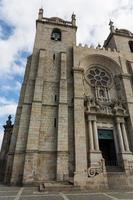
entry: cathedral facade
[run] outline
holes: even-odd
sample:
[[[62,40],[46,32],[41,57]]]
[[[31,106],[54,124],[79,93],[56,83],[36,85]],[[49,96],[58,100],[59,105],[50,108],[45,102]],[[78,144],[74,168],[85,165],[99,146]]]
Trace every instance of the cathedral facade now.
[[[121,184],[125,184],[125,186],[131,186],[133,182],[133,34],[127,30],[114,28],[113,23],[110,21],[110,33],[102,48],[99,44],[97,48],[80,45],[76,46],[76,16],[73,14],[70,22],[56,17],[49,18],[43,17],[43,9],[40,9],[38,19],[36,22],[36,33],[33,51],[32,55],[27,60],[27,64],[16,115],[15,122],[12,133],[10,133],[10,144],[8,141],[8,148],[5,153],[3,147],[1,151],[1,161],[6,158],[6,162],[2,168],[1,179],[4,183],[19,184],[34,184],[52,182],[70,182],[77,186],[95,188],[109,187]],[[7,137],[4,137],[4,143]],[[9,124],[10,118],[7,123]]]

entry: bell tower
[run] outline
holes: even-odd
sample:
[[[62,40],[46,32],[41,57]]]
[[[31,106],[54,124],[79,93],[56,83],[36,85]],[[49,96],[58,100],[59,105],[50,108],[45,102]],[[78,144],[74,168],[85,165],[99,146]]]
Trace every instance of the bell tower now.
[[[43,14],[44,12],[42,8],[39,11],[38,19],[36,22],[36,28],[37,28],[35,41],[35,45],[34,47],[38,49],[43,49],[45,48],[46,50],[50,49],[54,51],[66,51],[67,48],[72,48],[76,43],[76,28],[77,30],[76,23],[76,18],[75,14],[72,14],[71,19],[71,21],[66,21],[62,19],[57,17],[53,17],[49,18],[43,17]],[[69,34],[69,38],[68,36]]]
[[[67,177],[74,172],[74,150],[73,137],[74,133],[73,110],[73,79],[72,75],[73,59],[73,48],[76,43],[76,19],[75,14],[72,14],[71,21],[66,21],[60,18],[56,17],[47,18],[43,16],[43,10],[42,7],[39,11],[38,18],[36,22],[36,33],[33,51],[32,55],[28,59],[24,79],[22,86],[12,137],[7,164],[5,182],[10,182],[13,184],[19,183],[19,184],[23,183],[27,184],[42,181],[46,181],[57,180],[62,181],[69,178]]]
[[[109,24],[110,28],[110,33],[107,39],[105,40],[104,45],[105,48],[115,49],[120,52],[131,53],[133,52],[133,33],[128,30],[124,29],[119,29],[114,27],[114,24],[111,20]]]

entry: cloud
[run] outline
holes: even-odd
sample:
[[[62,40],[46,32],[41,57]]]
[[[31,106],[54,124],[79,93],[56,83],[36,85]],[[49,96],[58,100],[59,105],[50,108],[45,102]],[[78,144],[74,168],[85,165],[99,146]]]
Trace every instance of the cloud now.
[[[77,23],[79,27],[77,34],[77,41],[79,42],[93,44],[97,45],[98,42],[102,43],[106,38],[109,31],[108,26],[109,19],[112,18],[116,21],[116,25],[122,25],[126,28],[130,27],[130,29],[133,29],[133,25],[131,21],[126,19],[128,18],[132,19],[132,12],[130,12],[133,6],[132,2],[128,0],[108,0],[110,1],[102,0],[95,0],[91,1],[85,0],[70,0],[66,1],[58,0],[56,1],[50,0],[45,2],[44,15],[49,17],[54,16],[59,16],[68,20],[70,20],[73,10],[77,15]],[[38,8],[40,7],[41,3],[37,0],[28,0],[19,1],[19,5],[17,0],[12,0],[12,4],[9,0],[2,0],[0,8],[0,15],[1,19],[0,24],[0,30],[2,30],[8,32],[10,37],[5,40],[0,39],[0,46],[2,50],[1,52],[0,69],[1,70],[0,77],[4,74],[15,72],[20,74],[21,69],[23,72],[24,69],[26,58],[20,58],[22,61],[21,67],[19,72],[18,65],[15,64],[16,57],[18,56],[20,52],[24,50],[28,52],[32,52],[33,45],[35,32],[35,21],[37,17]],[[2,35],[1,31],[0,31],[0,35]],[[92,36],[92,31],[94,33]]]
[[[4,97],[0,97],[0,117],[3,117],[9,115],[9,114],[14,115],[16,112],[17,103],[12,100],[9,100]]]
[[[16,111],[17,104],[15,102],[14,104],[8,105],[6,105],[0,106],[0,117],[2,117],[6,115],[10,115],[8,114],[14,115]]]
[[[14,115],[16,111],[17,102],[26,63],[26,57],[30,55],[32,52],[34,42],[36,26],[35,22],[36,18],[37,20],[38,10],[41,6],[41,0],[25,0],[21,1],[15,0],[1,0],[0,3],[0,66],[0,121],[2,121],[1,125],[6,117],[10,113]],[[95,0],[91,1],[85,0],[69,0],[65,1],[59,0],[54,1],[52,0],[45,0],[44,9],[44,16],[47,17],[57,16],[67,20],[71,20],[71,15],[74,11],[76,13],[77,23],[78,28],[77,33],[77,43],[86,43],[89,45],[93,44],[96,46],[99,42],[101,45],[106,38],[109,33],[109,29],[108,24],[110,19],[113,20],[115,25],[119,28],[125,28],[133,31],[133,25],[132,21],[133,15],[133,1],[129,0]]]
[[[0,86],[0,88],[1,92],[5,92],[5,93],[9,92],[13,92],[12,91],[14,88],[15,92],[19,92],[21,88],[21,83],[18,81],[16,81],[15,84],[11,85],[7,84],[6,85],[4,84]]]
[[[14,31],[14,27],[9,25],[10,24],[5,23],[4,20],[0,20],[0,38],[3,40],[7,40],[12,34],[13,36]]]

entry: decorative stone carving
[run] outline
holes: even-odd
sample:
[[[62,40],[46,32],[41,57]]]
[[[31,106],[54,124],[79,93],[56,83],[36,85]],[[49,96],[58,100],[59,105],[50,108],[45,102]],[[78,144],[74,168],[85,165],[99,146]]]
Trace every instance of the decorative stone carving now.
[[[98,101],[102,101],[103,102],[104,101],[109,102],[110,100],[110,96],[109,89],[105,87],[95,87],[95,96],[97,100]]]
[[[118,115],[123,116],[127,115],[127,113],[126,109],[124,105],[124,101],[122,100],[113,99],[109,101],[101,101],[94,97],[88,97],[90,96],[86,97],[85,96],[85,101],[86,113],[96,113],[110,115]]]
[[[123,104],[122,100],[114,100],[113,105],[113,113],[117,115],[117,114],[120,115],[125,115],[127,113],[125,108],[124,107],[124,102]]]
[[[89,177],[93,177],[104,172],[105,162],[103,158],[101,161],[96,164],[92,164],[94,165],[88,168],[88,175]]]
[[[102,169],[99,165],[99,167],[92,167],[88,168],[88,175],[89,177],[93,177],[101,173],[102,173]]]

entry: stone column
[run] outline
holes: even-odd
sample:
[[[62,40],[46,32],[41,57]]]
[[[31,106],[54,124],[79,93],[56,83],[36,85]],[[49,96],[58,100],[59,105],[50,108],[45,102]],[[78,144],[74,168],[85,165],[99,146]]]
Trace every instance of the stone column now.
[[[87,173],[87,154],[86,137],[85,122],[84,103],[84,95],[83,76],[83,70],[84,69],[76,67],[78,68],[74,68],[74,125],[75,143],[75,167],[74,184],[76,185],[85,186],[87,181],[88,176]]]
[[[37,74],[35,81],[34,92],[32,104],[31,108],[31,112],[29,124],[28,136],[27,140],[26,149],[26,153],[24,163],[23,182],[23,183],[28,184],[34,182],[37,177],[37,172],[38,168],[37,164],[38,156],[38,144],[40,132],[41,117],[42,107],[43,88],[44,84],[44,71],[45,65],[46,51],[42,49],[41,49],[39,53],[39,61],[38,65]]]
[[[120,122],[117,121],[117,129],[118,133],[119,141],[121,152],[124,152],[124,146],[122,134],[120,123]]]
[[[89,156],[89,166],[97,166],[95,165],[99,166],[99,161],[101,161],[102,157],[101,151],[100,151],[99,147],[98,132],[97,127],[96,116],[90,113],[88,113],[89,117],[88,115],[89,127],[89,137],[90,141]]]
[[[121,122],[121,127],[124,141],[125,151],[130,151],[128,142],[127,135],[124,122],[122,124]]]
[[[93,124],[93,128],[94,138],[94,142],[95,150],[98,151],[99,151],[99,147],[98,134],[96,121],[94,119]]]
[[[89,118],[88,120],[89,132],[90,147],[90,150],[93,151],[94,151],[94,142],[93,135],[92,122]]]
[[[61,55],[61,66],[60,79],[59,94],[59,98],[58,117],[58,127],[57,146],[57,172],[56,177],[57,175],[57,180],[60,181],[68,180],[69,173],[68,170],[68,110],[67,91],[67,64],[66,66],[67,60],[67,56],[65,52],[62,52]]]
[[[128,172],[129,166],[127,166],[128,161],[133,161],[133,156],[131,152],[130,151],[127,137],[126,130],[125,131],[124,117],[117,117],[117,129],[119,138],[119,142],[121,151],[119,155],[120,157],[121,162],[118,164],[120,165],[124,168],[125,172],[129,173]]]

